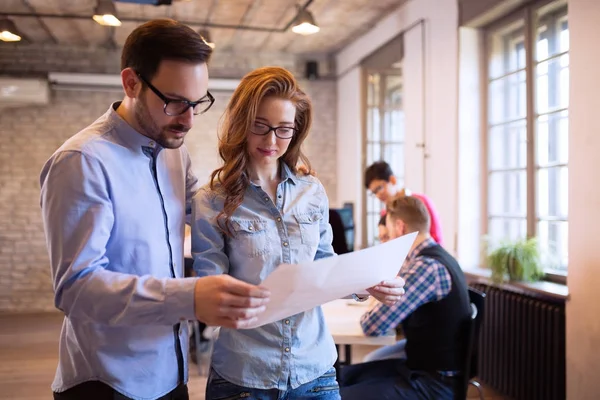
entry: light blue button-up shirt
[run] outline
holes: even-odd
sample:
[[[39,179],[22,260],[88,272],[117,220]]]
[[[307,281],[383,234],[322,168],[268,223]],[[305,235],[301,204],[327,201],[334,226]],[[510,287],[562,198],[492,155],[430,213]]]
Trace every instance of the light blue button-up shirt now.
[[[178,149],[165,149],[133,129],[114,111],[119,103],[114,103],[102,117],[64,143],[45,164],[41,173],[41,204],[55,294],[55,306],[65,313],[60,340],[60,358],[52,389],[60,392],[85,381],[98,380],[135,399],[154,399],[172,391],[179,383],[187,381],[188,332],[185,320],[194,318],[193,290],[197,278],[183,279],[183,242],[186,208],[198,187],[197,180],[191,171],[189,156],[184,146]]]
[[[235,237],[227,238],[218,228],[216,217],[223,208],[223,198],[218,196],[207,187],[202,188],[193,199],[192,252],[194,258],[194,267],[199,276],[225,273],[252,284],[259,284],[281,263],[301,263],[334,255],[327,197],[322,185],[314,176],[295,176],[286,165],[282,163],[282,181],[278,186],[274,203],[258,185],[250,184],[245,193],[244,200],[231,219]],[[214,370],[226,380],[241,386],[262,389],[275,389],[284,390],[297,387],[318,378],[331,368],[337,357],[335,345],[326,325],[321,307],[257,328],[244,330],[221,329],[215,345],[212,361]]]

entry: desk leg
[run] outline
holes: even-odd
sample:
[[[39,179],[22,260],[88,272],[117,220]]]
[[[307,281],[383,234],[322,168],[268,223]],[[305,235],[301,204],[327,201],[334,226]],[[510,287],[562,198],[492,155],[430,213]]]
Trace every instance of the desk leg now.
[[[338,354],[338,356],[334,365],[334,367],[336,371],[336,376],[339,384],[340,380],[340,372],[342,367],[345,366],[350,365],[352,360],[351,347],[351,345],[347,344],[344,345],[344,360],[340,362],[340,356],[341,354],[340,347],[341,346],[336,344],[336,350]]]
[[[350,365],[352,361],[351,346],[352,345],[346,344],[345,347],[345,365]]]
[[[336,344],[336,351],[338,355],[334,364],[334,367],[336,371],[336,378],[339,384],[340,380],[340,359],[339,361],[340,354],[340,350],[339,345]]]

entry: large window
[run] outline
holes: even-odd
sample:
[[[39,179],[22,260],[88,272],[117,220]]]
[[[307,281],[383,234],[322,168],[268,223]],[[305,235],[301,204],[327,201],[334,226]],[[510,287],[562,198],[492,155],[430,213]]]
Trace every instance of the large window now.
[[[374,162],[382,160],[389,163],[398,181],[397,185],[402,188],[404,180],[404,122],[402,80],[399,69],[367,73],[366,141],[364,165],[363,171]],[[378,242],[378,222],[384,206],[375,196],[367,194],[365,211],[366,217],[366,245],[370,246]]]
[[[568,215],[567,210],[568,127],[569,33],[566,6],[554,2],[541,7],[529,7],[490,28],[486,34],[487,56],[487,138],[487,235],[492,242],[537,237],[545,267],[566,273],[568,263],[567,244]]]

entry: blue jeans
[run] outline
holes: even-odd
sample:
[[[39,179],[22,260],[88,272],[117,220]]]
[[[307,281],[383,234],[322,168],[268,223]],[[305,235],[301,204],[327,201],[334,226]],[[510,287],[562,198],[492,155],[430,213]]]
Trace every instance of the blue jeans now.
[[[211,367],[206,389],[206,400],[230,400],[241,399],[264,400],[285,400],[308,399],[331,400],[341,400],[338,383],[336,379],[336,370],[332,368],[320,377],[295,389],[290,389],[283,391],[276,389],[257,389],[238,386],[229,382],[221,377]]]
[[[384,346],[377,349],[368,354],[363,358],[363,362],[367,362],[379,360],[390,359],[406,359],[406,354],[405,349],[406,343],[406,339],[403,339],[392,345]]]
[[[405,360],[399,359],[387,359],[346,366],[342,369],[340,378],[341,394],[343,400],[454,400],[453,392],[456,385],[460,384],[460,378],[449,378],[433,373],[410,370],[406,365]]]

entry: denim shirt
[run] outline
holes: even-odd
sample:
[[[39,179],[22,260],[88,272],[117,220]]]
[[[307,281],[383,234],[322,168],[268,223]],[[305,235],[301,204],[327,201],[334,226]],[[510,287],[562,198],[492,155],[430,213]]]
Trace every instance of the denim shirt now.
[[[224,273],[253,284],[259,284],[281,263],[301,263],[334,255],[332,244],[332,232],[328,220],[328,199],[321,183],[314,176],[297,176],[282,162],[282,181],[277,188],[275,204],[258,185],[249,184],[242,203],[231,218],[234,237],[228,238],[220,231],[215,219],[223,208],[224,198],[204,186],[194,197],[192,205],[192,251],[195,271],[201,276]],[[226,380],[240,386],[261,389],[294,389],[321,376],[331,368],[338,356],[332,337],[326,325],[321,307],[316,308],[254,329],[236,330],[222,328],[215,344],[212,361],[214,370]]]
[[[59,362],[52,390],[61,392],[88,380],[100,380],[132,399],[154,399],[172,391],[179,383],[187,381],[187,359],[188,337],[186,320],[195,319],[193,294],[196,278],[183,279],[183,242],[186,207],[190,211],[192,195],[200,188],[191,169],[190,158],[184,146],[177,149],[165,149],[133,129],[115,111],[116,103],[94,123],[72,137],[53,154],[43,168],[41,175],[41,204],[55,294],[55,306],[65,313],[59,347]]]

